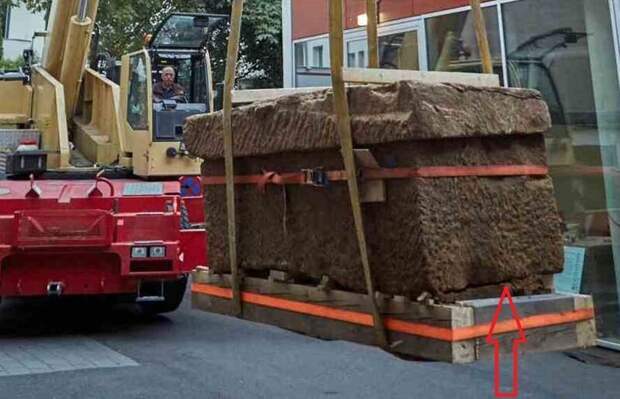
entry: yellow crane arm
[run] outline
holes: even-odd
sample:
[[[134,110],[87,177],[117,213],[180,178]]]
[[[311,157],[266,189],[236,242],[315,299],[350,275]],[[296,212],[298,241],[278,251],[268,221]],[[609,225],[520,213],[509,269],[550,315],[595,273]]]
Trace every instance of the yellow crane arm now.
[[[90,46],[91,37],[98,6],[98,0],[54,0],[51,11],[52,21],[50,32],[44,53],[43,68],[63,85],[64,89],[66,114],[70,118],[74,113],[77,100]]]

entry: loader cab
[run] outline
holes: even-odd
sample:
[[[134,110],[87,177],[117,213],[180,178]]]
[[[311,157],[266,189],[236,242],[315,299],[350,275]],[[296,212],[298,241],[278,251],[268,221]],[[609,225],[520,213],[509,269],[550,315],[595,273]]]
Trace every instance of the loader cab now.
[[[189,157],[182,144],[184,121],[190,116],[213,111],[213,87],[209,54],[206,45],[214,29],[227,20],[227,16],[203,14],[176,13],[169,15],[152,36],[145,49],[124,56],[122,61],[121,84],[121,109],[126,126],[127,138],[132,144],[133,163],[134,174],[144,177],[189,175],[200,174],[200,161]],[[160,101],[153,101],[153,86],[161,80],[163,68],[172,66],[176,72],[175,82],[185,88],[183,97]]]

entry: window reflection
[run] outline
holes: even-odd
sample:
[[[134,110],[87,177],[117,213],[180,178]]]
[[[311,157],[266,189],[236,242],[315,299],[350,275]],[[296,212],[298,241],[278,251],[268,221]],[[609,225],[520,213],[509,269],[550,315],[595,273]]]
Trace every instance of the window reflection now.
[[[295,46],[295,65],[297,68],[306,67],[307,65],[307,43],[303,42],[304,43],[296,43]]]
[[[608,0],[524,0],[503,6],[508,75],[511,86],[539,89],[549,105],[554,127],[546,139],[548,156],[559,206],[564,222],[567,251],[584,250],[583,272],[575,278],[581,278],[581,293],[593,294],[597,316],[597,328],[604,339],[620,338],[620,310],[618,304],[618,289],[620,285],[620,204],[618,157],[620,126],[620,94]]]
[[[417,30],[413,30],[406,32],[379,36],[378,40],[380,69],[395,69],[420,70],[418,34]],[[347,43],[347,67],[353,67],[364,68],[368,67],[367,42],[366,38],[365,39],[352,40]]]
[[[479,53],[473,20],[473,14],[469,11],[430,18],[426,20],[428,55],[429,69],[439,71],[482,72],[481,58]],[[486,23],[492,59],[495,73],[502,76],[502,67],[500,37],[498,24],[497,7],[484,7],[483,12]]]
[[[146,58],[144,54],[140,54],[131,56],[129,72],[130,80],[127,105],[127,120],[130,126],[135,130],[148,130],[148,117],[147,113],[148,99],[148,90],[147,73]]]
[[[353,67],[364,68],[368,67],[367,48],[367,39],[359,39],[357,40],[352,40],[347,43],[347,66],[353,68]]]
[[[395,69],[420,70],[419,60],[418,41],[418,31],[411,31],[379,37],[380,67],[386,69]]]

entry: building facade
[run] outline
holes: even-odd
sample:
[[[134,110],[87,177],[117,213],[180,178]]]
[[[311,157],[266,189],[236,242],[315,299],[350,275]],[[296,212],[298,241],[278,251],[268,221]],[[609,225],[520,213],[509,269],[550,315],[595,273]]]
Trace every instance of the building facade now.
[[[33,44],[33,37],[36,32],[42,32],[46,30],[45,12],[38,13],[29,11],[23,3],[17,6],[9,6],[5,14],[6,16],[4,23],[4,32],[0,32],[3,36],[2,44],[3,50],[2,58],[12,60],[14,60],[22,56],[24,49],[34,48],[36,56],[41,57],[44,43],[40,38],[34,41],[34,47]]]
[[[504,86],[539,89],[549,105],[554,127],[546,136],[548,157],[555,186],[557,200],[564,224],[566,269],[562,275],[556,276],[556,290],[585,293],[594,295],[601,345],[620,350],[620,119],[620,55],[619,48],[620,0],[496,0],[483,3],[494,68]],[[481,64],[468,0],[379,0],[379,48],[381,68],[447,71],[481,72]],[[284,51],[284,85],[288,87],[329,86],[328,0],[283,0]],[[345,63],[350,67],[366,67],[368,62],[365,26],[365,0],[346,0]]]

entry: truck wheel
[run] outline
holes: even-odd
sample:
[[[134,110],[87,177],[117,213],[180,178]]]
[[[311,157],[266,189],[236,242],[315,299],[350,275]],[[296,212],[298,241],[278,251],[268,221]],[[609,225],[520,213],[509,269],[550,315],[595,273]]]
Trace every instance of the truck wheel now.
[[[179,279],[164,282],[164,301],[160,302],[151,302],[141,303],[139,304],[144,314],[158,314],[172,312],[178,309],[183,300],[186,288],[188,277],[186,276]]]

